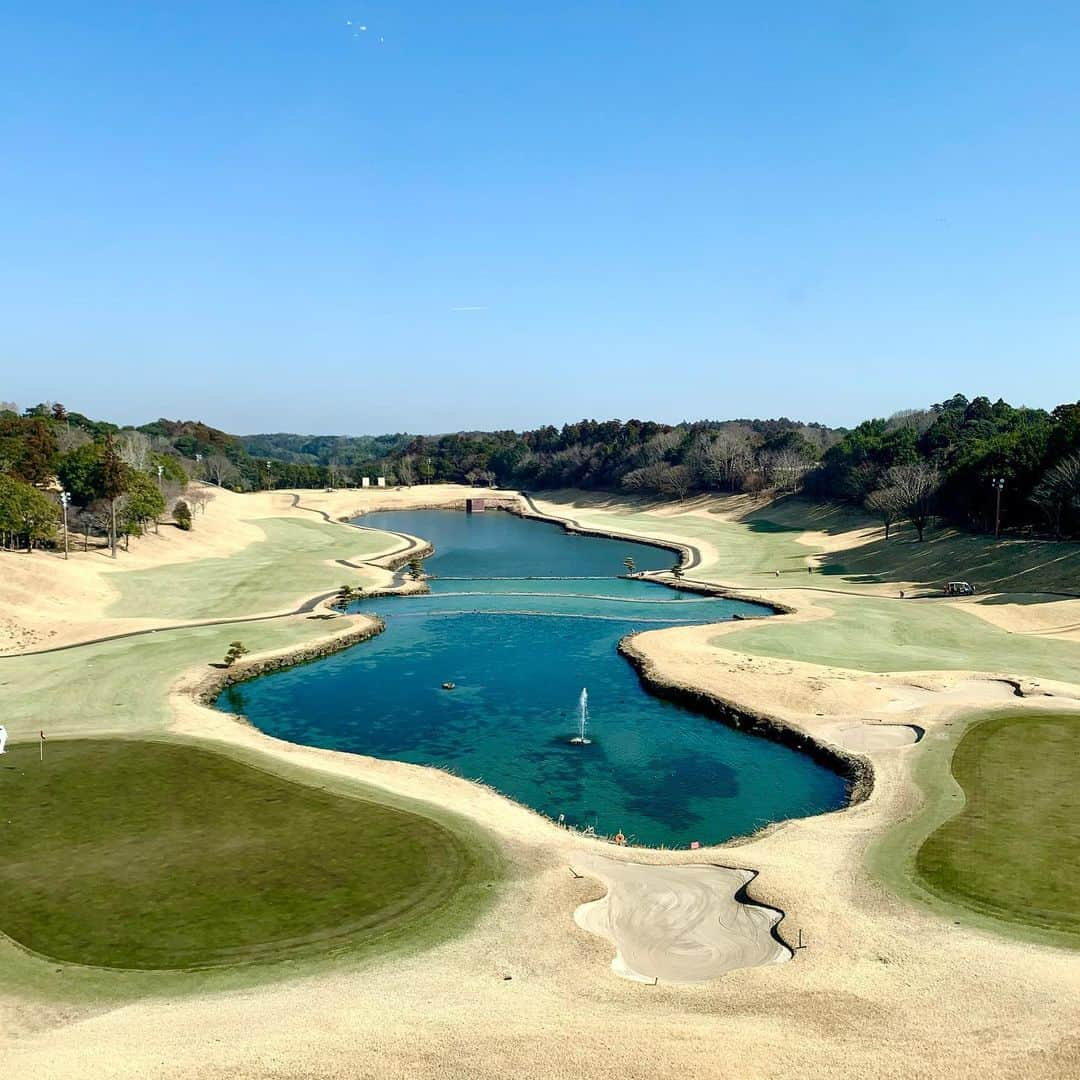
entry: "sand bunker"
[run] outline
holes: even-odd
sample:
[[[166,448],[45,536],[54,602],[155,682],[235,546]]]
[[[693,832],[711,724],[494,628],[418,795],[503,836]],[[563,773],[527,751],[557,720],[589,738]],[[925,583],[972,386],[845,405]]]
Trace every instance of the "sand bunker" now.
[[[858,751],[868,751],[892,748],[914,744],[921,738],[922,730],[912,725],[900,724],[855,723],[838,728],[834,735],[835,741],[846,748]]]
[[[953,703],[966,705],[989,704],[1015,701],[1016,694],[1013,686],[1001,680],[979,679],[967,679],[948,687],[930,688],[912,685],[889,686],[892,699],[886,707],[887,712],[904,712],[919,709],[927,705]]]
[[[587,931],[609,939],[617,949],[611,968],[625,978],[649,982],[702,983],[733,969],[779,963],[790,960],[792,953],[771,935],[782,914],[776,910],[736,900],[736,893],[755,876],[748,871],[710,865],[650,865],[620,861],[597,855],[581,855],[575,862],[575,869],[600,879],[609,890],[603,898],[580,906],[575,913],[575,922]]]

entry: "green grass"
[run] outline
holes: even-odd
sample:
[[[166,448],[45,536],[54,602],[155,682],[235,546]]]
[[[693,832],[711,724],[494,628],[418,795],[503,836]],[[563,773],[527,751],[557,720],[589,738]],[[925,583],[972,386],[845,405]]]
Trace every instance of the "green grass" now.
[[[544,493],[540,501],[555,504],[557,512],[578,520],[582,525],[683,541],[693,545],[708,544],[716,548],[716,557],[709,557],[690,575],[697,579],[725,584],[764,587],[805,583],[807,559],[821,549],[795,542],[800,533],[808,529],[826,529],[827,523],[822,521],[797,527],[791,520],[755,517],[745,522],[728,520],[716,515],[676,517],[652,513],[647,509],[637,509],[631,502],[611,497],[598,497],[572,493]],[[777,583],[774,572],[778,568],[782,573],[781,581]]]
[[[0,929],[27,949],[61,962],[125,969],[189,969],[359,948],[382,939],[436,932],[442,909],[475,916],[498,874],[490,854],[466,835],[431,817],[362,798],[350,798],[290,780],[195,746],[149,740],[51,740],[40,763],[36,744],[15,743],[0,762],[4,826],[4,857],[0,865]]]
[[[783,620],[745,625],[713,641],[717,647],[758,655],[879,672],[915,670],[978,670],[1080,682],[1080,646],[1066,639],[1010,634],[982,620],[964,607],[936,599],[904,600],[866,593],[867,585],[893,580],[917,580],[930,586],[955,577],[968,577],[983,586],[1027,591],[1077,589],[1080,578],[1080,545],[1016,541],[930,530],[926,544],[916,544],[904,529],[890,543],[875,542],[821,558],[829,573],[806,574],[806,559],[821,549],[796,542],[806,530],[836,535],[874,522],[863,514],[799,499],[785,499],[738,520],[723,520],[717,515],[665,516],[616,497],[561,493],[549,498],[567,515],[596,528],[640,530],[643,534],[712,544],[718,552],[691,575],[695,578],[768,592],[773,588],[799,589],[835,613],[827,619],[795,623]]]
[[[169,687],[186,668],[221,660],[230,642],[239,639],[253,652],[303,645],[325,636],[337,623],[299,617],[279,620],[171,630],[45,654],[0,658],[0,694],[4,700],[3,721],[13,738],[30,736],[43,727],[47,733],[73,735],[104,732],[130,733],[163,730],[171,716],[167,698]]]
[[[253,523],[266,533],[266,540],[253,543],[226,558],[211,558],[165,565],[148,570],[119,572],[108,579],[121,593],[105,614],[122,617],[190,620],[241,615],[280,610],[303,599],[338,588],[344,581],[356,581],[357,570],[333,565],[335,559],[361,560],[391,549],[399,542],[385,533],[354,530],[320,521],[289,518],[264,518]]]
[[[916,814],[894,825],[868,850],[867,867],[894,894],[922,905],[945,918],[1020,939],[1075,948],[1080,942],[1080,886],[1075,871],[1078,857],[1080,806],[1076,796],[1080,757],[1080,716],[999,713],[975,714],[926,737],[916,750],[913,777],[924,799]],[[973,736],[955,767],[955,754],[969,733]]]
[[[961,607],[932,600],[895,600],[871,596],[857,597],[826,595],[819,602],[834,612],[829,618],[799,623],[786,622],[783,618],[742,626],[734,633],[717,636],[713,641],[716,647],[765,656],[878,672],[918,670],[976,670],[1080,682],[1080,649],[1074,641],[1046,637],[1011,634],[970,614]]]
[[[920,544],[911,526],[896,526],[888,543],[880,538],[836,553],[824,554],[821,546],[797,542],[803,532],[820,532],[831,536],[878,526],[877,520],[858,511],[799,498],[785,498],[736,520],[725,519],[718,513],[676,517],[652,512],[648,506],[616,497],[564,492],[543,495],[543,499],[559,505],[561,512],[588,525],[639,530],[646,535],[678,537],[692,544],[705,541],[718,549],[692,576],[725,584],[759,587],[802,585],[858,592],[866,585],[910,581],[928,589],[938,589],[948,580],[971,580],[981,591],[1050,592],[1080,593],[1080,544],[1001,538],[931,527]],[[808,558],[819,568],[813,577],[805,573]]]
[[[1080,716],[1038,716],[1000,716],[980,722],[968,730],[955,749],[950,770],[966,795],[962,811],[931,833],[916,855],[915,870],[926,887],[943,897],[992,917],[1075,935],[1080,945],[1080,756]]]
[[[1080,595],[1080,545],[1073,543],[1011,539],[963,533],[953,530],[928,530],[926,540],[920,544],[911,529],[900,529],[890,541],[879,540],[823,557],[820,567],[832,584],[836,579],[852,585],[892,582],[915,582],[928,589],[939,589],[947,580],[968,580],[982,593],[1008,591],[1015,592],[1042,591]]]

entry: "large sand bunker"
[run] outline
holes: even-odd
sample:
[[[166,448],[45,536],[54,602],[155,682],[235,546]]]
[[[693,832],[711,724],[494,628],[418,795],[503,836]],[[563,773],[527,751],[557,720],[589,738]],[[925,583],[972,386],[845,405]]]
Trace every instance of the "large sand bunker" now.
[[[580,855],[574,867],[602,881],[608,890],[604,897],[578,907],[574,919],[584,930],[608,938],[617,949],[611,968],[625,978],[648,982],[693,983],[705,982],[733,969],[785,962],[793,954],[773,936],[772,931],[783,915],[779,911],[736,899],[738,892],[755,876],[749,871],[712,865],[651,865],[620,861],[597,855]]]

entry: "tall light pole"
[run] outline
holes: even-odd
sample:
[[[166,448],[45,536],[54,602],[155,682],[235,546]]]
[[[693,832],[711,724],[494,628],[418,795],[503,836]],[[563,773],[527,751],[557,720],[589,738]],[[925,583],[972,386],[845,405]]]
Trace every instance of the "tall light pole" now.
[[[164,468],[162,464],[157,464],[157,475],[159,491],[164,501],[163,478],[163,474]],[[159,534],[160,530],[159,525],[159,517],[155,514],[155,534]]]
[[[62,491],[60,496],[63,510],[64,540],[64,557],[66,561],[69,557],[68,509],[69,503],[71,498],[70,493],[66,491]]]
[[[995,488],[996,494],[995,523],[995,538],[1000,537],[1001,511],[1001,499],[1005,481],[1003,477],[996,477],[991,480],[991,485]]]

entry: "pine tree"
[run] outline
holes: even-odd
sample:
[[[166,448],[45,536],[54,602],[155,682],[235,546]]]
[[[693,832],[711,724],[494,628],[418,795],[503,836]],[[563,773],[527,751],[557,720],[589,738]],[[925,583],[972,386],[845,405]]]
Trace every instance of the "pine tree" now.
[[[116,558],[117,525],[116,518],[116,502],[127,490],[128,483],[127,468],[121,459],[114,436],[110,433],[105,436],[99,459],[99,482],[98,487],[102,496],[108,501],[110,509],[110,523],[109,538],[111,557]]]

